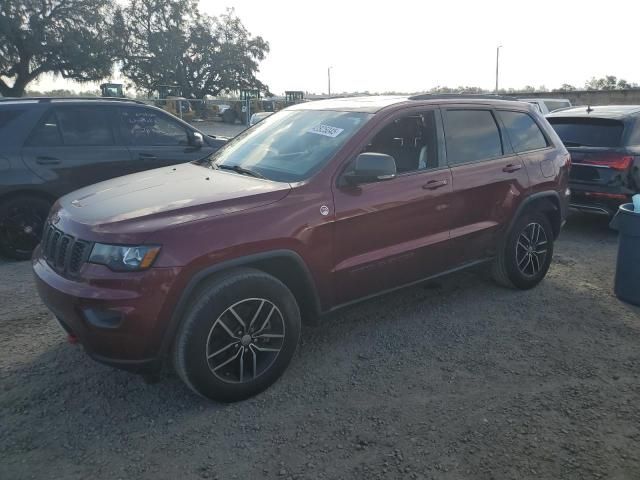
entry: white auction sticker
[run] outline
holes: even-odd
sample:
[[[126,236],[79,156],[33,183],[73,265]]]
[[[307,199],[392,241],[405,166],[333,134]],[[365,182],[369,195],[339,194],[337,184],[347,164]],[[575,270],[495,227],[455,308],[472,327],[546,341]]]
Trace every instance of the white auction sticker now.
[[[337,137],[340,134],[344,131],[344,129],[330,126],[324,124],[320,124],[307,131],[309,133],[313,133],[333,138]]]

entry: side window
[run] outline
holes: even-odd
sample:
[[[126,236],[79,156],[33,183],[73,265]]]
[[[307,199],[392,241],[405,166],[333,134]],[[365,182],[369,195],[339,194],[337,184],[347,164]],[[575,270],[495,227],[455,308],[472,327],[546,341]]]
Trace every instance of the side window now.
[[[49,147],[62,146],[62,137],[59,128],[57,118],[54,112],[50,110],[39,123],[32,132],[26,144],[29,146],[40,147],[44,146]]]
[[[508,111],[498,111],[497,113],[505,127],[514,149],[517,153],[544,148],[548,146],[546,139],[539,127],[531,117],[527,113]]]
[[[100,146],[113,145],[114,141],[109,120],[109,109],[101,106],[78,106],[76,107],[68,107],[58,108],[54,111],[58,121],[59,129],[65,146]]]
[[[502,155],[503,151],[500,133],[492,112],[488,110],[445,110],[445,131],[448,163],[451,165],[495,158]]]
[[[388,154],[394,158],[398,174],[439,167],[438,156],[437,134],[434,111],[428,111],[407,115],[396,119],[379,131],[363,151]]]
[[[189,144],[187,130],[164,114],[149,109],[139,108],[121,108],[119,115],[119,128],[122,136],[129,145],[138,146],[185,146]]]

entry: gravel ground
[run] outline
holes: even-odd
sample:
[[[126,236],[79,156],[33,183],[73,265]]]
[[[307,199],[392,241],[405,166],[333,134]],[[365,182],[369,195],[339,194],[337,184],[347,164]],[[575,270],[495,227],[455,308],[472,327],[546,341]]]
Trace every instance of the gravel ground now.
[[[138,377],[93,363],[78,346],[68,345],[34,292],[28,262],[0,264],[0,478],[185,479],[197,478],[372,479],[380,478],[495,479],[537,479],[640,478],[640,310],[617,300],[611,293],[617,238],[600,218],[575,215],[564,229],[549,276],[538,288],[524,293],[495,287],[482,273],[459,273],[437,282],[415,287],[355,306],[329,317],[321,327],[304,329],[301,345],[288,371],[272,388],[254,399],[231,405],[212,404],[195,396],[169,373],[159,384],[147,385]]]

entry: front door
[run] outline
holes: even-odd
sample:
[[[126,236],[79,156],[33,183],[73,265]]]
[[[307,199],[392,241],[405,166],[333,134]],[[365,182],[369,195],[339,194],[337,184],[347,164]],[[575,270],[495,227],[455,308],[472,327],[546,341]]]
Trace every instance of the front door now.
[[[361,151],[384,153],[392,156],[396,161],[397,176],[390,180],[353,186],[338,183],[334,190],[335,212],[336,216],[334,235],[335,260],[333,272],[336,302],[340,304],[414,281],[439,272],[446,268],[450,222],[449,211],[452,190],[451,173],[444,163],[439,140],[440,125],[437,121],[436,110],[429,110],[396,117],[384,125],[363,147]]]
[[[119,112],[119,133],[127,144],[133,160],[132,170],[139,171],[198,160],[216,150],[206,144],[202,146],[192,146],[192,136],[187,128],[169,115],[155,109],[139,106],[133,107],[120,107]]]

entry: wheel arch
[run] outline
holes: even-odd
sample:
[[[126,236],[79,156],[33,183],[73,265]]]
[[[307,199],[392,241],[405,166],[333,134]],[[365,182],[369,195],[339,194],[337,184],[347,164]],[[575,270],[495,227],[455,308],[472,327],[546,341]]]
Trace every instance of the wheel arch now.
[[[196,273],[189,281],[182,293],[175,307],[161,345],[161,354],[166,357],[183,321],[184,314],[189,304],[189,300],[195,296],[200,289],[220,275],[225,274],[239,268],[252,268],[271,275],[279,280],[289,288],[294,296],[299,306],[303,323],[308,324],[315,324],[320,314],[320,303],[314,280],[306,264],[299,254],[291,250],[275,250],[229,260],[205,268]]]
[[[21,188],[0,194],[0,203],[11,199],[16,197],[23,196],[28,196],[37,197],[47,201],[52,205],[54,204],[57,198],[55,196],[43,191],[39,190],[25,188]]]
[[[562,226],[562,212],[559,192],[553,191],[544,191],[532,194],[522,201],[513,217],[505,234],[508,236],[517,220],[523,213],[531,211],[540,211],[548,218],[553,230],[554,236],[556,240]]]

